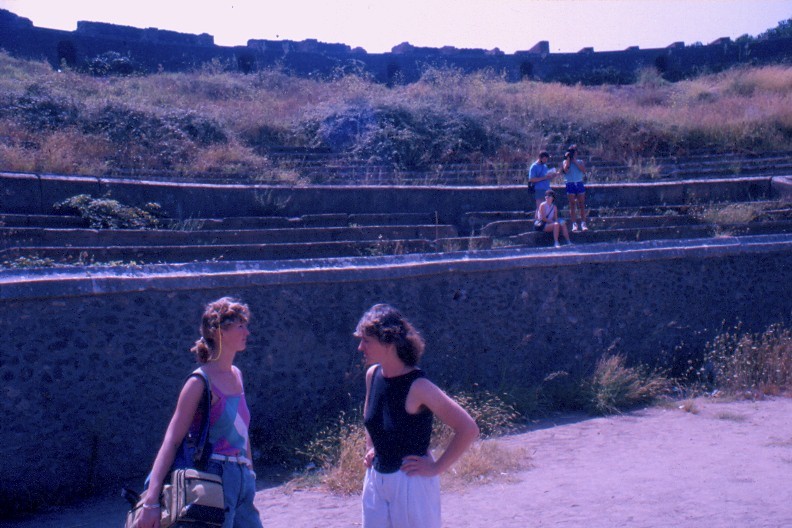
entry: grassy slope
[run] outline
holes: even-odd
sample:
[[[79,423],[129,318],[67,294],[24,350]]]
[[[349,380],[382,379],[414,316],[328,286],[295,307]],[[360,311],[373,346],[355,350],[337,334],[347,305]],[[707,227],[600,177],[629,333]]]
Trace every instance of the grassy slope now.
[[[359,161],[419,170],[440,163],[486,159],[499,161],[528,160],[542,147],[558,148],[573,142],[584,145],[590,153],[626,162],[657,155],[680,154],[694,150],[730,151],[792,149],[792,67],[776,66],[732,71],[668,85],[652,72],[644,72],[636,85],[588,87],[533,82],[507,83],[493,74],[463,75],[456,71],[429,70],[420,82],[390,89],[353,75],[320,81],[290,77],[276,70],[246,76],[222,72],[210,65],[195,73],[123,77],[93,77],[72,72],[54,72],[44,63],[21,61],[0,53],[0,170],[92,174],[133,170],[249,175],[293,179],[294,175],[273,168],[267,154],[273,147],[321,147]]]

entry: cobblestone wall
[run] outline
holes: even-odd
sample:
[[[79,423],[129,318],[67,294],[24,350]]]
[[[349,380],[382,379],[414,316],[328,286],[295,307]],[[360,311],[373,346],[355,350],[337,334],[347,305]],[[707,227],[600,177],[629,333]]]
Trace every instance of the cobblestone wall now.
[[[25,290],[0,302],[0,323],[4,336],[0,362],[3,396],[0,407],[4,425],[0,433],[0,510],[36,502],[55,495],[74,496],[93,491],[101,484],[136,483],[151,463],[175,403],[181,381],[193,366],[190,355],[203,303],[223,295],[236,295],[251,305],[253,316],[248,350],[238,356],[253,417],[253,438],[261,447],[296,425],[313,426],[318,417],[360,400],[363,388],[361,359],[351,334],[361,313],[375,302],[390,302],[401,308],[425,334],[428,345],[423,367],[446,389],[480,387],[499,391],[532,386],[551,372],[565,370],[577,376],[612,344],[635,360],[671,365],[683,360],[726,324],[742,321],[748,329],[760,329],[770,323],[790,318],[792,297],[784,276],[792,264],[790,241],[780,243],[711,243],[697,248],[658,248],[648,242],[633,252],[425,262],[399,257],[391,268],[350,261],[346,269],[323,271],[290,270],[170,276],[166,279],[144,274],[118,279],[119,286],[103,287],[101,277],[88,275],[78,279],[105,293],[74,295],[68,280],[52,282],[48,290]]]

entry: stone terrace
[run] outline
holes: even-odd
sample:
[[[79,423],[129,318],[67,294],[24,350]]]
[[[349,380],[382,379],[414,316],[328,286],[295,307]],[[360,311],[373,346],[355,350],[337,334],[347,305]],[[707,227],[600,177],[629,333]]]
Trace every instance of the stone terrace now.
[[[88,179],[5,175],[6,196],[0,207],[0,259],[8,267],[65,264],[76,265],[253,261],[350,257],[494,249],[541,248],[552,245],[551,235],[532,231],[532,201],[523,187],[357,187],[269,188],[263,194],[260,187],[235,186],[231,198],[222,186],[185,186],[171,187],[155,184]],[[788,177],[751,177],[620,184],[589,184],[590,231],[572,234],[574,244],[617,243],[665,239],[686,239],[788,233],[792,232],[792,208],[788,200]],[[136,195],[162,203],[167,213],[178,218],[164,219],[160,229],[132,230],[91,229],[81,217],[52,214],[49,204],[86,191],[96,196],[108,194],[130,204]]]

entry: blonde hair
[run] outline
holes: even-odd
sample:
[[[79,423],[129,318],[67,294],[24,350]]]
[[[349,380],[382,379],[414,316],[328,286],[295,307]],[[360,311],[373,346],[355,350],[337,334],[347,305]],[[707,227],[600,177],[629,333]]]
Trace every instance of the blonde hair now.
[[[203,364],[215,361],[222,355],[222,339],[220,330],[235,323],[247,323],[250,318],[250,311],[247,305],[231,297],[223,297],[206,305],[199,330],[201,336],[190,350],[196,355],[197,362]]]

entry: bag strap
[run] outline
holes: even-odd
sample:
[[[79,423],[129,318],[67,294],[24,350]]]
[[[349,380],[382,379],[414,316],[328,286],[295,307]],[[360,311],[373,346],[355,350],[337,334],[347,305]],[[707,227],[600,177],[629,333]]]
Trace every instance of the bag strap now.
[[[209,416],[211,408],[211,399],[212,395],[208,377],[204,371],[199,368],[188,376],[188,380],[192,377],[198,377],[204,382],[204,393],[202,397],[201,404],[203,408],[200,427],[193,461],[196,467],[201,467],[204,457],[204,449],[208,438],[209,422]]]
[[[547,222],[549,221],[552,214],[554,210],[555,205],[554,204],[546,208],[546,213],[543,218],[542,221]]]

